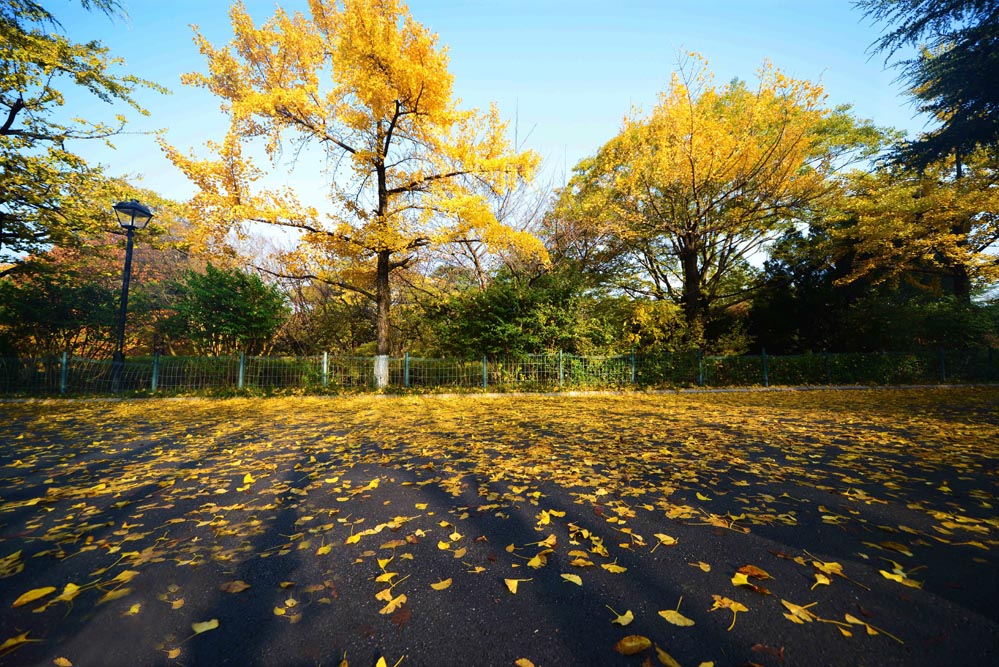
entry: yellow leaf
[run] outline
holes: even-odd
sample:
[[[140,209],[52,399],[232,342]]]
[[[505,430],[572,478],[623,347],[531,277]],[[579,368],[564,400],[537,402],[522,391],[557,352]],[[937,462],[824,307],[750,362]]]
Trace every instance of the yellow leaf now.
[[[657,613],[671,624],[684,627],[687,626],[691,626],[695,624],[693,620],[674,610],[664,610]]]
[[[513,579],[505,578],[504,582],[508,589],[512,594],[517,594],[518,584],[521,582],[528,582],[532,579]]]
[[[25,643],[38,642],[42,640],[28,639],[28,631],[17,636],[5,640],[0,646],[0,655],[7,649],[10,649]]]
[[[821,585],[830,585],[831,581],[826,575],[819,573],[815,573],[815,583],[811,586],[811,590],[814,590],[815,587]]]
[[[446,589],[451,586],[452,582],[452,578],[447,578],[447,579],[434,583],[430,584],[431,588],[438,591]]]
[[[696,496],[699,500],[704,501],[709,501],[712,499],[711,498],[698,492],[696,492]]]
[[[181,652],[181,648],[174,648],[167,651],[166,652],[167,657],[171,659],[175,659],[179,656]]]
[[[533,662],[525,658],[520,658],[515,661],[515,667],[535,667]]]
[[[248,485],[253,483],[257,480],[250,473],[246,473],[243,478],[243,483],[244,485]]]
[[[323,546],[319,547],[315,553],[319,556],[329,554],[333,546],[328,544]]]
[[[699,561],[695,563],[687,563],[693,567],[697,567],[704,572],[710,572],[711,568],[710,564],[706,563],[702,561]]]
[[[629,625],[634,619],[634,615],[631,610],[627,610],[624,614],[618,616],[611,621],[612,624],[617,624],[623,627]]]
[[[273,610],[274,615],[283,616],[286,614],[286,609],[283,607],[274,607]]]
[[[73,663],[65,657],[58,657],[53,660],[53,664],[57,667],[72,667]]]
[[[23,594],[14,601],[12,607],[16,608],[42,598],[48,595],[56,590],[57,587],[49,586],[31,590]]]
[[[375,582],[382,583],[390,582],[394,577],[398,576],[398,573],[392,572],[386,572],[375,578]]]
[[[561,574],[560,577],[567,581],[575,584],[582,587],[582,582],[581,578],[577,575],[573,574]]]
[[[405,594],[401,594],[391,600],[378,612],[383,615],[393,613],[407,601],[407,597]]]
[[[444,541],[439,541],[437,545],[438,549],[441,550],[449,550],[451,546],[450,542]]]
[[[456,560],[464,557],[467,551],[466,547],[461,547],[463,548],[458,549],[453,552],[453,556]]]
[[[141,603],[136,603],[131,606],[127,611],[123,613],[123,615],[132,616],[136,615],[140,612],[141,608]]]
[[[362,535],[360,533],[356,533],[346,538],[344,543],[347,545],[356,543],[360,541]]]
[[[212,619],[208,621],[198,623],[194,623],[191,625],[192,629],[196,635],[208,631],[215,629],[219,627],[219,623],[218,619]]]
[[[804,606],[800,606],[782,599],[780,603],[792,613],[783,615],[790,620],[798,624],[802,624],[806,622],[812,622],[818,618],[807,609],[817,603],[813,603]]]
[[[668,535],[659,533],[654,535],[659,541],[659,544],[666,546],[671,546],[677,544],[677,539]]]
[[[656,645],[655,648],[656,655],[659,662],[666,667],[681,667],[681,665],[668,653]]]
[[[541,552],[533,557],[527,562],[527,566],[533,569],[538,569],[545,566],[547,563],[546,552]]]
[[[732,622],[728,629],[730,632],[734,627],[738,613],[748,611],[748,608],[740,603],[723,596],[717,595],[712,595],[715,604],[708,611],[714,611],[723,608],[727,608],[733,612],[733,617]]]
[[[121,572],[115,577],[110,581],[118,583],[127,583],[136,577],[139,573],[138,571],[130,570],[126,570]]]
[[[387,663],[384,657],[379,657],[378,661],[376,663],[375,667],[388,667]]]
[[[414,505],[416,509],[421,510],[426,510],[428,505],[427,503],[417,503]]]
[[[621,566],[617,565],[615,561],[615,563],[600,564],[602,568],[614,574],[626,572],[628,568]]]
[[[638,635],[630,635],[623,638],[614,645],[614,649],[623,655],[633,655],[646,650],[652,646],[652,642],[646,637]]]
[[[224,583],[218,587],[224,592],[231,593],[238,593],[247,589],[251,586],[242,580],[236,580]]]
[[[121,598],[131,593],[132,589],[130,588],[122,588],[114,590],[108,592],[98,600],[97,604],[101,604],[113,601]]]

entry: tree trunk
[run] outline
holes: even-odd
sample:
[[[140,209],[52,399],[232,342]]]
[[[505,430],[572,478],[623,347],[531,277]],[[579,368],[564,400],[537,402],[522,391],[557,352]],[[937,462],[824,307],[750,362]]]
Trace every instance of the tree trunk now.
[[[390,350],[390,311],[391,301],[390,278],[390,261],[391,251],[383,250],[377,253],[376,284],[376,302],[377,312],[376,335],[376,354],[374,372],[376,388],[381,389],[385,388],[389,382],[388,362]]]
[[[964,304],[971,305],[971,282],[967,266],[963,263],[957,262],[951,266],[952,289],[955,297]],[[970,220],[966,218],[954,226],[951,231],[959,237],[958,246],[967,246],[971,228]],[[959,184],[963,176],[963,166],[960,152],[955,152],[955,181]]]
[[[696,252],[692,250],[685,250],[680,253],[680,258],[683,280],[683,289],[681,299],[683,310],[689,333],[693,333],[698,336],[703,329],[706,312],[706,306],[701,288],[700,274],[698,265]]]

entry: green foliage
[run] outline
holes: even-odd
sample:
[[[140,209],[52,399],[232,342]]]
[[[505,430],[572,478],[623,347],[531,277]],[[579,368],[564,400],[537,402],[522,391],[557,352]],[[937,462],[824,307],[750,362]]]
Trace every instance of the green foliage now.
[[[53,244],[67,246],[79,243],[78,233],[98,229],[108,221],[107,204],[127,195],[121,183],[108,178],[100,167],[91,166],[69,147],[76,141],[105,141],[124,130],[125,116],[117,115],[113,124],[76,118],[64,120],[65,86],[81,88],[109,105],[122,103],[143,114],[147,113],[133,97],[137,89],[150,88],[165,92],[160,86],[131,75],[118,75],[115,70],[122,62],[110,55],[109,49],[98,42],[76,43],[56,31],[61,27],[52,14],[32,0],[12,0],[0,8],[0,262],[10,263],[0,274],[8,273],[23,262],[24,255],[49,248]],[[97,8],[112,16],[119,9],[116,0],[83,1],[85,8]]]
[[[426,321],[433,332],[436,350],[444,354],[476,357],[484,354],[488,356],[519,355],[559,350],[576,353],[607,349],[620,341],[619,333],[603,318],[591,310],[593,302],[586,296],[579,277],[563,271],[542,273],[530,279],[518,279],[506,273],[498,277],[482,290],[468,291],[446,298],[428,309]]]
[[[0,354],[14,353],[33,356],[55,355],[64,352],[92,356],[101,356],[109,351],[113,341],[113,331],[117,310],[116,291],[98,282],[87,280],[77,271],[57,271],[50,266],[35,271],[29,280],[0,279]]]
[[[285,296],[277,286],[265,284],[259,276],[235,269],[219,269],[209,263],[204,274],[189,271],[176,287],[181,295],[176,305],[177,313],[171,327],[173,333],[187,336],[199,352],[217,355],[237,353],[259,354],[268,348],[275,333],[287,317],[288,309]]]

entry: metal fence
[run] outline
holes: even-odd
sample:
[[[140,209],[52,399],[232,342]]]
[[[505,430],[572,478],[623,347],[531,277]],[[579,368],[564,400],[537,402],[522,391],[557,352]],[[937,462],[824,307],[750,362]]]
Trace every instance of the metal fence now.
[[[830,353],[777,356],[770,355],[708,356],[698,351],[664,354],[633,354],[614,356],[583,356],[560,353],[468,360],[418,358],[407,355],[389,360],[389,387],[394,390],[480,389],[509,390],[595,389],[630,387],[716,387],[790,385],[876,385],[999,382],[999,357],[992,348],[956,350],[930,350],[900,353]],[[96,395],[117,393],[268,392],[329,393],[374,390],[374,357],[344,357],[325,354],[308,357],[189,357],[157,356],[128,359],[116,379],[111,361],[64,356],[35,358],[0,358],[0,395]]]

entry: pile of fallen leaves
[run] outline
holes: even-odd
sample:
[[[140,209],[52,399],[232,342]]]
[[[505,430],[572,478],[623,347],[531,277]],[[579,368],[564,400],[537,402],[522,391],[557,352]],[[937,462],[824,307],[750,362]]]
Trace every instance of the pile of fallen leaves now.
[[[994,508],[999,431],[999,389],[548,397],[382,398],[0,403],[0,629],[0,664],[244,664],[357,664],[613,664],[710,665],[771,663],[814,664],[835,642],[841,665],[873,651],[882,664],[925,664],[995,631],[996,547],[999,524]]]

